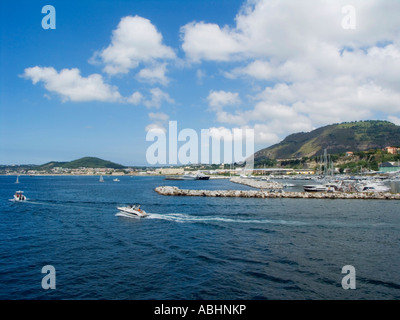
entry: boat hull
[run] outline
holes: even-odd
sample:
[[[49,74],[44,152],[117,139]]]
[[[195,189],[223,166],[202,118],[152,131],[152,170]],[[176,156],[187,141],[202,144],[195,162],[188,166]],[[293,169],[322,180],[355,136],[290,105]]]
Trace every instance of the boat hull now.
[[[137,217],[146,217],[147,215],[147,213],[143,210],[139,211],[137,210],[124,207],[117,207],[117,209],[125,214],[126,214]]]

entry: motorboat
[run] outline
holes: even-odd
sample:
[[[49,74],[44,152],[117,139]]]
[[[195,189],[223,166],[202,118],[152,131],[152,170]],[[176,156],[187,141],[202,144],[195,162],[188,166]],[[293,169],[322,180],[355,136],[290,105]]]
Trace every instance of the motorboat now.
[[[295,187],[295,184],[289,183],[283,183],[283,187]]]
[[[183,180],[183,177],[181,176],[167,176],[166,175],[165,180]]]
[[[144,210],[140,208],[140,205],[136,204],[135,204],[124,207],[117,207],[118,210],[126,214],[139,217],[145,217],[148,215]]]
[[[210,176],[207,176],[202,173],[200,173],[196,175],[196,180],[209,180],[210,178]]]
[[[114,182],[118,182],[121,181],[117,178],[113,179]]]
[[[373,182],[369,183],[360,183],[357,187],[357,189],[361,192],[388,192],[392,189],[390,187],[385,185],[381,183]]]
[[[26,201],[27,199],[25,195],[23,193],[25,192],[21,191],[16,191],[15,195],[14,193],[14,199],[13,197],[12,201],[21,202]]]
[[[335,192],[336,190],[336,188],[332,186],[328,185],[304,185],[303,188],[305,192]]]
[[[327,187],[323,185],[304,185],[303,188],[305,192],[324,192],[328,191],[328,187]]]
[[[195,175],[186,174],[182,176],[182,180],[196,180],[197,176]]]
[[[209,180],[210,178],[210,176],[207,176],[201,173],[200,174],[194,175],[189,175],[189,174],[177,176],[167,176],[166,175],[165,180]]]

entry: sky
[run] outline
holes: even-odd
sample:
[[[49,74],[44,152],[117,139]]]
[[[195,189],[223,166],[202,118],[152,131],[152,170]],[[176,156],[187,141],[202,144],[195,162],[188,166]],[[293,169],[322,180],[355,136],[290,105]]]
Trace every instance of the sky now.
[[[0,85],[0,164],[40,164],[52,161],[68,161],[87,156],[93,156],[130,166],[148,165],[146,151],[153,142],[145,141],[150,130],[159,129],[168,134],[169,121],[177,121],[178,132],[189,127],[199,133],[203,128],[222,134],[238,129],[253,129],[256,151],[279,142],[289,134],[309,131],[328,124],[364,120],[388,120],[400,126],[400,2],[389,0],[180,0],[130,0],[72,1],[1,0]],[[50,11],[41,11],[46,4],[55,8],[55,15],[50,17]],[[54,22],[53,28],[43,28]]]

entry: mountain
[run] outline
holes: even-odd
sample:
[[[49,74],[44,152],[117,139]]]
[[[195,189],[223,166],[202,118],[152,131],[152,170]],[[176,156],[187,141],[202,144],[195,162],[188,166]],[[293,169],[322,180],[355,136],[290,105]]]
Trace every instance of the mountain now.
[[[325,148],[331,154],[343,153],[349,151],[357,152],[358,151],[365,151],[371,149],[381,149],[390,146],[400,146],[400,127],[388,121],[383,121],[371,120],[369,121],[362,121],[328,125],[306,133],[296,133],[288,136],[282,142],[256,152],[254,155],[255,164],[270,159],[291,159],[296,158],[318,156],[322,154]]]
[[[123,169],[126,167],[119,164],[108,161],[94,157],[85,157],[73,161],[67,162],[51,162],[35,167],[36,170],[46,170],[51,169],[55,167],[59,167],[63,168],[74,169],[82,167],[89,168],[102,168],[119,169]]]

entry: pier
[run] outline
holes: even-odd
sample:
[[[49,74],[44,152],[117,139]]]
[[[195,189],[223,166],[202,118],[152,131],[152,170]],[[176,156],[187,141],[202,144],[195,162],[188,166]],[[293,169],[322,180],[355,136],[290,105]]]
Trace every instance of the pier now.
[[[209,197],[231,197],[254,198],[280,198],[303,199],[334,199],[379,200],[400,200],[400,193],[393,193],[387,192],[383,193],[361,192],[311,192],[313,193],[305,192],[292,192],[253,190],[202,190],[180,189],[178,187],[170,186],[161,186],[154,189],[158,194],[168,196],[186,196]]]

